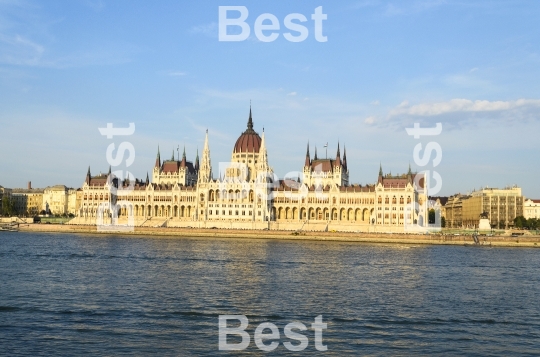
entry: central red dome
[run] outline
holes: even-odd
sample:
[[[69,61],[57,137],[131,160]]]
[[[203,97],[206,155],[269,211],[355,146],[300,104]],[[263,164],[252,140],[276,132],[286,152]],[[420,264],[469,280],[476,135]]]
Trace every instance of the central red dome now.
[[[258,153],[260,149],[262,139],[261,138],[258,133],[253,130],[253,123],[252,118],[251,107],[247,126],[247,130],[243,132],[237,140],[234,149],[234,153],[245,152],[253,152]]]

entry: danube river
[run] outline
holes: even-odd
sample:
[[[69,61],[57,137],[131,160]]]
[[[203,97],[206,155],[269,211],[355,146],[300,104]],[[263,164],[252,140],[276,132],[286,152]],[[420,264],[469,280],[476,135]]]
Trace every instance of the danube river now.
[[[206,356],[248,354],[263,355],[253,341],[254,330],[262,322],[275,323],[281,333],[278,346],[272,355],[423,355],[459,355],[520,356],[540,354],[540,249],[401,245],[269,240],[162,238],[1,232],[0,237],[0,355],[115,355]],[[219,352],[218,347],[218,317],[225,314],[248,316],[251,343],[245,352]],[[303,333],[310,342],[304,352],[289,352],[282,343],[289,341],[283,334],[283,327],[294,320],[309,327]],[[319,314],[327,325],[321,342],[328,347],[326,352],[316,351],[311,324]]]

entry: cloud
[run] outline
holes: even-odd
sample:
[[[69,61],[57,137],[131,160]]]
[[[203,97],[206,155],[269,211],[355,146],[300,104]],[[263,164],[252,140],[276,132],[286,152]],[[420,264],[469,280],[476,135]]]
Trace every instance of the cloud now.
[[[453,99],[446,102],[430,103],[426,103],[409,106],[407,101],[402,102],[398,107],[390,111],[389,116],[392,117],[399,115],[422,116],[436,116],[450,113],[463,112],[461,113],[472,112],[485,112],[506,111],[523,107],[540,107],[540,99],[520,99],[513,101],[499,101],[477,100],[473,101],[468,99]]]
[[[20,35],[11,35],[13,36],[5,35],[0,33],[0,63],[3,63],[13,65],[34,65],[38,64],[45,50],[44,46],[36,43]]]
[[[297,94],[297,92],[291,92],[286,95],[290,96],[296,96]]]
[[[187,75],[187,73],[186,72],[178,71],[171,71],[167,72],[168,77],[169,76],[178,77]]]
[[[373,105],[377,106],[381,103],[380,102],[379,100],[375,100],[370,103]]]
[[[189,32],[193,34],[201,34],[210,37],[217,38],[218,36],[218,25],[216,22],[194,26],[189,29]]]
[[[422,0],[424,1],[404,2],[397,2],[397,4],[390,3],[386,5],[385,15],[389,16],[406,15],[415,14],[423,12],[447,4],[447,0]]]
[[[84,3],[85,5],[89,7],[96,12],[99,12],[105,8],[105,3],[101,0],[86,0]]]
[[[462,129],[466,127],[483,127],[491,125],[513,124],[535,121],[540,122],[540,99],[521,99],[506,101],[473,100],[469,99],[453,99],[448,101],[431,103],[423,103],[411,105],[406,101],[388,111],[385,119],[376,121],[377,127],[394,127],[398,130],[416,123],[431,125],[435,123],[443,123],[447,129]]]
[[[370,125],[374,123],[375,121],[375,117],[373,116],[371,116],[367,118],[364,121],[364,123]]]

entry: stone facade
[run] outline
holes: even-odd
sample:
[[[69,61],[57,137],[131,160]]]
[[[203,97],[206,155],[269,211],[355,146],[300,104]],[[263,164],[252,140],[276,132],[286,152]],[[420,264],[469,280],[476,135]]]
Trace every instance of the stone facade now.
[[[21,189],[17,188],[12,190],[12,197],[14,204],[14,212],[16,215],[33,216],[38,215],[42,209],[43,203],[43,199],[44,189]]]
[[[524,201],[523,216],[527,219],[535,218],[536,219],[540,219],[540,200],[530,199],[528,199]]]
[[[62,215],[75,212],[70,212],[69,208],[70,196],[74,198],[75,190],[68,188],[64,185],[54,185],[56,186],[45,187],[43,194],[43,210],[47,211],[47,206],[51,215]],[[72,203],[71,209],[76,210]]]
[[[458,195],[450,198],[446,205],[447,222],[451,222],[451,227],[476,228],[479,226],[481,215],[488,219],[492,227],[507,229],[512,226],[515,217],[523,215],[523,197],[521,193],[521,188],[513,186],[501,189],[487,187],[466,196]]]
[[[150,183],[148,175],[145,180],[121,181],[110,173],[92,177],[89,169],[80,193],[81,203],[77,210],[77,219],[72,223],[91,224],[108,219],[113,209],[118,209],[120,221],[127,216],[134,216],[135,224],[141,226],[187,226],[229,228],[271,229],[277,227],[294,230],[391,231],[404,231],[404,225],[427,221],[427,213],[414,207],[414,203],[421,204],[426,201],[427,195],[423,193],[423,178],[409,170],[407,174],[393,176],[383,174],[381,167],[376,184],[350,185],[345,148],[342,157],[338,146],[335,159],[319,159],[316,155],[312,160],[308,149],[303,169],[303,183],[293,179],[278,180],[269,164],[264,132],[260,136],[253,128],[252,114],[250,110],[247,128],[238,139],[233,149],[230,162],[220,170],[219,178],[214,178],[212,171],[208,131],[206,135],[200,165],[198,154],[193,164],[186,159],[185,150],[181,160],[175,160],[173,153],[171,160],[161,161],[159,148]]]

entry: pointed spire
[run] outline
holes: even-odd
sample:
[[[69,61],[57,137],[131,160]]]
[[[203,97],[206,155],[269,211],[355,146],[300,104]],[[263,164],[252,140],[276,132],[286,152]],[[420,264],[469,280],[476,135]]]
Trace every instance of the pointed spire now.
[[[155,167],[156,168],[160,168],[161,166],[160,153],[159,144],[158,146],[158,150],[156,158]]]
[[[315,146],[314,160],[318,160],[317,155],[317,147]]]
[[[212,174],[210,154],[208,135],[208,128],[206,132],[204,145],[202,155],[201,165],[199,166],[198,173],[198,182],[210,182],[212,179]],[[197,162],[198,164],[198,159]]]
[[[172,151],[172,156],[171,161],[172,161],[176,160],[174,158],[174,147]]]
[[[252,115],[251,102],[250,104],[250,108],[249,117],[247,125],[247,132],[249,132],[253,131],[253,122]]]
[[[90,167],[89,165],[88,170],[86,176],[85,182],[89,185],[90,184],[91,176]]]
[[[379,176],[382,177],[383,175],[382,167],[382,163],[380,163],[380,165]]]
[[[338,167],[342,165],[341,163],[341,159],[340,150],[339,142],[338,140],[338,144],[336,157],[335,166],[339,166]]]
[[[305,166],[303,167],[307,167],[311,166],[310,154],[309,149],[309,142],[308,140],[307,149],[305,161]]]
[[[111,166],[110,164],[108,172],[108,176],[112,175],[111,174]]]
[[[181,167],[186,167],[186,160],[187,162],[186,157],[185,146],[184,144],[183,155],[182,153]]]
[[[199,171],[199,156],[198,149],[197,147],[196,160],[195,158],[195,163],[194,167],[196,171]]]
[[[149,176],[147,171],[147,174],[145,183],[148,187],[149,183]]]
[[[343,162],[343,166],[345,169],[346,170],[347,170],[347,166],[346,153],[346,148],[344,144],[344,149]]]
[[[409,161],[408,175],[412,175],[411,166]]]

